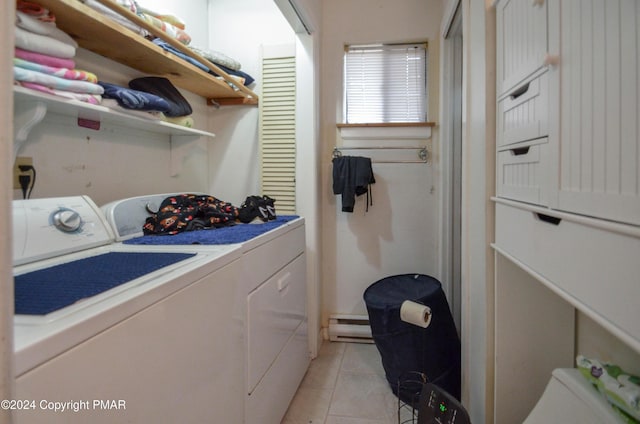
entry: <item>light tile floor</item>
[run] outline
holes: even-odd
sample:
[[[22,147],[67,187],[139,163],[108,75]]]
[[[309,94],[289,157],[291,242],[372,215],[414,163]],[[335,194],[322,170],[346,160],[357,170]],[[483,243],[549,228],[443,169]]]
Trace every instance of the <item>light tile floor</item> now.
[[[342,343],[325,341],[320,350],[318,357],[313,360],[281,424],[397,424],[398,401],[386,380],[379,353],[374,344]],[[401,421],[408,420],[404,413]],[[412,422],[410,414],[408,422]]]

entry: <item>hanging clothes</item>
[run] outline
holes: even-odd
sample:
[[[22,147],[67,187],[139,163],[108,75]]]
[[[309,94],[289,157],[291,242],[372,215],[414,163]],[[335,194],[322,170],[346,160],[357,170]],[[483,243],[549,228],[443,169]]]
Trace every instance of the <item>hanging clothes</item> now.
[[[355,203],[355,197],[367,193],[367,212],[369,205],[372,205],[371,186],[375,181],[370,158],[355,156],[341,156],[333,159],[333,190],[334,194],[341,194],[342,206],[342,211],[352,213]]]

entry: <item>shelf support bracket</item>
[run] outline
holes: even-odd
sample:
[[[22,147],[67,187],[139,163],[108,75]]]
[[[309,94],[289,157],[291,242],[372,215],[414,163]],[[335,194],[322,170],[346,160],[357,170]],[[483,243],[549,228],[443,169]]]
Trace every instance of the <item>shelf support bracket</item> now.
[[[29,134],[34,127],[44,119],[47,111],[46,103],[38,101],[39,102],[21,103],[16,103],[14,110],[14,160],[18,154],[23,145],[28,139]]]

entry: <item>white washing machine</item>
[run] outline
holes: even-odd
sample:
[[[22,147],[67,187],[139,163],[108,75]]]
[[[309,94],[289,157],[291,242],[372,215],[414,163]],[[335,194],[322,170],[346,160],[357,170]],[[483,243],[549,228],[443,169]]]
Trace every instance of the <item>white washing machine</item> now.
[[[621,416],[614,411],[612,407],[589,381],[576,369],[557,369],[552,372],[552,376],[543,394],[523,424],[547,424],[551,423],[566,424],[621,424],[625,423]]]
[[[13,201],[13,238],[16,309],[14,332],[16,398],[34,401],[34,408],[15,411],[16,423],[151,422],[211,422],[218,419],[233,422],[243,415],[244,404],[236,399],[243,393],[237,374],[242,371],[242,361],[236,358],[244,345],[241,330],[233,318],[243,311],[235,300],[241,253],[238,245],[218,246],[206,250],[189,247],[129,246],[115,242],[113,233],[100,209],[86,196]],[[92,407],[92,401],[100,399],[124,403],[118,414],[107,414]],[[86,402],[87,409],[74,410],[69,404],[66,412],[54,411],[48,406],[71,401]]]

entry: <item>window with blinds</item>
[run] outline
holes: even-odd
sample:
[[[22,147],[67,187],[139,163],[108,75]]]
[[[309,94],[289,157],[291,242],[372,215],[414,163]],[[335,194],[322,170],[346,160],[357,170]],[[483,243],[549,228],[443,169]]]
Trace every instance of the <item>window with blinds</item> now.
[[[262,193],[276,199],[275,207],[278,214],[295,214],[296,210],[295,201],[295,177],[296,165],[295,161],[296,149],[295,125],[296,69],[295,56],[291,57],[263,57],[262,88],[262,94],[260,100],[260,132],[262,163],[261,179]]]
[[[427,122],[427,43],[415,44],[357,45],[345,46],[345,68],[344,99],[345,123],[394,123]]]

